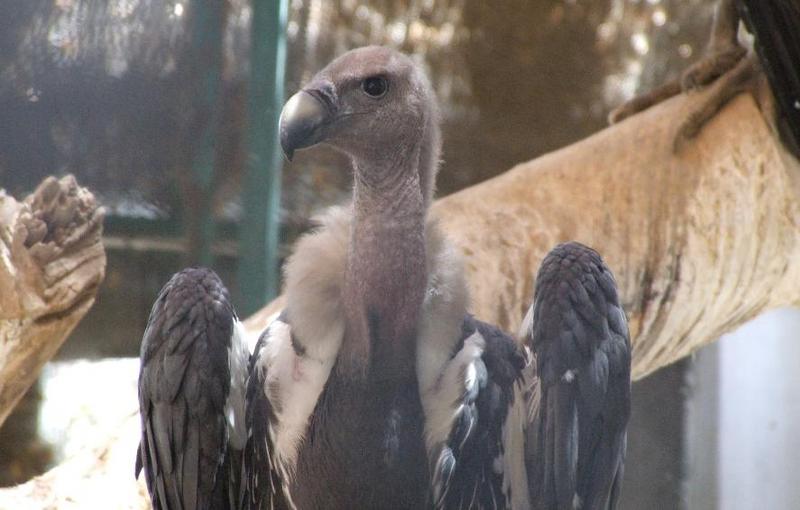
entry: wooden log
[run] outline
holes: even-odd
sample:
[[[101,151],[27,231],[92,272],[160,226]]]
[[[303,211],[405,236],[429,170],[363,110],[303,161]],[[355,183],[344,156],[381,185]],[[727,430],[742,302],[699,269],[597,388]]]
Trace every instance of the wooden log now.
[[[683,120],[706,98],[704,93],[676,97],[567,148],[523,164],[501,176],[440,200],[433,209],[451,239],[465,252],[474,312],[480,317],[514,332],[532,298],[534,276],[544,255],[557,243],[575,239],[597,249],[615,273],[630,324],[633,347],[633,378],[640,378],[690,353],[769,309],[800,304],[800,163],[785,151],[749,93],[739,96],[707,124],[696,139],[679,153],[673,153],[673,136]],[[765,89],[761,104],[769,105],[769,95]]]
[[[45,362],[51,358],[78,322],[93,304],[97,290],[104,276],[106,259],[101,239],[103,212],[91,192],[79,186],[71,175],[58,179],[49,176],[31,195],[19,202],[0,189],[0,425],[36,378]]]

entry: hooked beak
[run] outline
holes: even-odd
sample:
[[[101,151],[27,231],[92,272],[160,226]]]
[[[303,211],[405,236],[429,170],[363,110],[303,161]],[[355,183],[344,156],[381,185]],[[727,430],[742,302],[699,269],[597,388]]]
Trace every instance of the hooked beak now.
[[[279,127],[281,147],[287,159],[291,161],[296,150],[312,146],[320,142],[324,137],[322,128],[331,120],[331,113],[324,103],[313,94],[306,90],[302,90],[292,96],[285,105],[280,116]]]

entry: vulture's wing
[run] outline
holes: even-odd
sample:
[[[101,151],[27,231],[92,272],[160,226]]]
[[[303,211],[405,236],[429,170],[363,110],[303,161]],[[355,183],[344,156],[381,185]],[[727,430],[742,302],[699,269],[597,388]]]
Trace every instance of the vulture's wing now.
[[[525,484],[522,429],[523,407],[520,396],[521,373],[526,363],[526,358],[514,340],[498,329],[467,316],[462,324],[462,337],[455,355],[447,362],[436,384],[436,394],[426,401],[427,439],[432,472],[432,495],[434,508],[453,510],[460,509],[527,508],[527,488]]]
[[[755,36],[754,46],[778,104],[779,113],[777,117],[779,128],[795,155],[800,155],[800,66],[800,3],[794,0],[737,0],[737,7],[748,28]]]
[[[246,416],[247,440],[243,454],[241,510],[265,510],[294,508],[287,486],[283,467],[278,460],[275,444],[276,440],[277,414],[279,402],[273,403],[270,398],[268,371],[271,364],[271,346],[292,344],[291,330],[285,315],[281,313],[262,334],[257,343],[251,359],[246,396]]]
[[[238,492],[239,468],[235,451],[244,445],[244,391],[248,354],[241,327],[230,303],[227,291],[215,273],[207,269],[192,268],[177,273],[162,289],[152,309],[142,342],[139,395],[142,435],[136,461],[136,477],[143,469],[154,509],[185,510],[225,507]]]
[[[630,342],[626,319],[618,298],[615,281],[610,271],[595,251],[578,243],[568,243],[557,246],[545,257],[537,277],[534,301],[523,326],[523,337],[535,356],[538,379],[534,381],[530,399],[531,421],[528,426],[526,461],[534,507],[553,509],[602,509],[615,507],[621,482],[626,443],[626,429],[630,411]]]

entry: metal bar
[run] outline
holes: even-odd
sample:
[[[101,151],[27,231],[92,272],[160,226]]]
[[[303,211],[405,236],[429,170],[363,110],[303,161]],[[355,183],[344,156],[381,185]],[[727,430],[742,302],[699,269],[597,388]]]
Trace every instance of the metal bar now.
[[[286,44],[287,0],[253,0],[252,7],[250,78],[248,96],[247,160],[243,186],[243,201],[244,215],[241,227],[238,284],[241,297],[239,309],[244,315],[254,312],[278,292],[278,266],[277,253],[282,159],[278,143],[278,120],[284,97],[284,79]]]
[[[193,186],[197,192],[195,198],[201,202],[190,209],[184,203],[183,214],[194,214],[198,216],[183,222],[189,229],[188,234],[192,240],[192,248],[198,252],[190,254],[190,260],[211,267],[213,260],[211,249],[215,236],[215,225],[212,208],[214,188],[216,184],[214,170],[216,145],[221,105],[221,96],[223,27],[225,16],[224,0],[212,0],[192,3],[192,65],[200,66],[199,79],[195,86],[197,96],[195,100],[210,114],[198,135],[192,163],[192,172]]]

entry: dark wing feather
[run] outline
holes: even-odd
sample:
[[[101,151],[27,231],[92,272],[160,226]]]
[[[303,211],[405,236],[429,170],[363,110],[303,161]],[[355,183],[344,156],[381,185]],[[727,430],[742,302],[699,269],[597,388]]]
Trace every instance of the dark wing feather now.
[[[276,423],[276,414],[272,403],[265,392],[265,385],[267,374],[265,355],[265,346],[272,341],[277,341],[276,334],[277,326],[288,324],[283,314],[274,321],[261,336],[258,341],[251,359],[246,396],[246,415],[247,441],[243,453],[241,508],[248,510],[280,510],[293,508],[288,491],[284,484],[285,478],[276,458],[272,428]],[[287,327],[280,331],[290,334]]]
[[[440,385],[460,384],[461,391],[455,392],[456,398],[451,401],[445,400],[437,404],[453,410],[453,419],[448,438],[432,455],[433,473],[432,479],[434,507],[438,509],[509,508],[511,503],[506,477],[510,474],[503,472],[505,451],[503,432],[514,398],[514,386],[520,379],[526,359],[514,340],[498,329],[468,316],[462,324],[462,336],[459,347],[450,363],[446,367]]]
[[[528,434],[527,461],[532,499],[536,507],[559,509],[602,509],[615,507],[622,475],[627,424],[630,413],[630,343],[626,319],[619,302],[613,276],[596,251],[577,243],[566,243],[558,246],[547,255],[538,274],[533,305],[527,320],[526,342],[535,355],[539,386],[532,403],[533,415]]]
[[[143,469],[154,509],[175,510],[218,508],[227,497],[227,478],[222,476],[221,467],[227,454],[227,429],[225,407],[230,388],[229,350],[231,345],[235,316],[227,291],[217,276],[208,269],[192,268],[176,274],[161,291],[152,309],[142,343],[139,394],[142,435],[136,463],[136,475]]]

